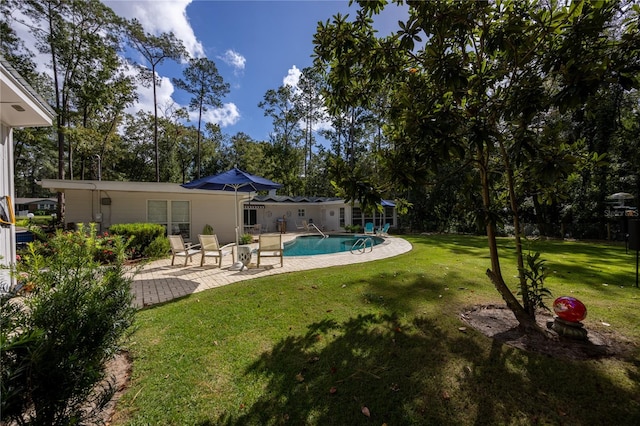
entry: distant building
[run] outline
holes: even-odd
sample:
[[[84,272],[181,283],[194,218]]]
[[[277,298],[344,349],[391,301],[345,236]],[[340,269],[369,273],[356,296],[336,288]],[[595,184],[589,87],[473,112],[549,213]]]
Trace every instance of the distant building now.
[[[14,201],[14,209],[16,216],[25,216],[29,213],[35,214],[42,211],[45,214],[50,214],[56,212],[58,202],[56,198],[16,198]]]

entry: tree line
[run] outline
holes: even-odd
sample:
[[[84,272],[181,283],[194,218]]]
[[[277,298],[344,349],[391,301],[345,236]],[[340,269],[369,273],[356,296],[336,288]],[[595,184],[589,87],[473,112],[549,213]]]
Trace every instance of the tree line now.
[[[58,116],[53,129],[27,129],[15,131],[16,191],[19,196],[45,195],[33,181],[43,178],[97,179],[99,163],[103,180],[184,182],[236,166],[285,184],[280,192],[290,195],[344,196],[373,209],[381,197],[396,199],[402,212],[401,227],[416,231],[486,232],[487,220],[496,224],[496,233],[514,234],[514,226],[552,237],[605,238],[620,224],[605,217],[610,193],[627,192],[640,197],[638,138],[638,4],[634,1],[596,2],[518,1],[480,2],[453,1],[409,2],[408,14],[391,37],[377,37],[372,19],[386,7],[397,7],[382,1],[355,2],[355,13],[318,23],[313,46],[314,66],[304,70],[297,89],[286,85],[266,91],[259,104],[274,125],[268,140],[254,140],[248,133],[225,134],[217,124],[202,121],[207,109],[219,107],[230,89],[219,74],[213,59],[189,57],[181,41],[173,33],[149,34],[136,20],[125,21],[98,0],[9,0],[1,3],[0,52],[54,108]],[[136,84],[158,87],[157,67],[167,61],[185,62],[183,78],[173,80],[176,88],[192,95],[188,107],[154,102],[154,112],[124,113],[137,100]],[[48,73],[38,72],[32,53],[16,35],[17,25],[28,25],[39,53],[48,57]],[[189,111],[198,117],[190,122]]]
[[[45,195],[34,182],[43,178],[74,179],[97,179],[99,166],[101,179],[109,180],[183,182],[223,171],[235,165],[252,173],[258,173],[283,183],[286,194],[329,195],[333,193],[326,174],[326,153],[318,143],[315,125],[320,119],[319,80],[310,68],[304,71],[297,90],[287,85],[268,91],[260,103],[265,115],[273,119],[273,130],[268,141],[255,140],[245,133],[226,135],[216,123],[203,121],[204,113],[209,109],[221,107],[223,98],[231,90],[219,73],[214,61],[205,57],[191,58],[182,43],[173,33],[152,34],[145,31],[138,21],[121,19],[108,7],[98,0],[8,0],[1,3],[0,52],[55,110],[56,118],[53,129],[25,129],[15,131],[16,191],[19,196]],[[174,103],[160,104],[155,93],[160,83],[158,68],[168,61],[185,64],[182,78],[172,79],[176,88],[191,95],[188,106],[182,107]],[[137,100],[136,86],[153,87],[153,112],[125,113]],[[36,41],[36,53],[17,37],[17,26],[25,26]],[[34,60],[36,54],[47,58],[46,73],[40,70]],[[189,120],[190,111],[198,118]]]

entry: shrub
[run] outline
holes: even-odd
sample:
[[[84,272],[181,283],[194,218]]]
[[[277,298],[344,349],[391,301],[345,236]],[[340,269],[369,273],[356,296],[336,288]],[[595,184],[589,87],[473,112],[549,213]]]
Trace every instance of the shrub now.
[[[170,249],[170,246],[168,238],[164,236],[161,236],[152,241],[147,247],[144,252],[144,256],[148,257],[150,259],[158,259],[166,256]]]
[[[119,249],[120,245],[124,244],[124,237],[117,235],[111,235],[106,232],[101,235],[95,237],[94,259],[102,264],[110,264],[116,262],[118,256],[126,256],[125,251]],[[93,232],[95,232],[92,227],[91,235],[93,238]]]
[[[246,233],[242,235],[241,235],[239,239],[239,244],[248,244],[252,243],[253,239],[253,236],[250,234]]]
[[[362,227],[359,225],[345,225],[345,231],[349,233],[361,233],[362,231]]]
[[[130,250],[133,258],[140,257],[145,253],[148,246],[157,238],[165,235],[165,227],[159,224],[145,223],[132,223],[130,224],[117,224],[113,225],[109,228],[109,232],[114,235],[120,235],[128,238],[132,236],[134,237],[130,244]]]
[[[60,230],[49,241],[51,255],[45,258],[37,249],[36,244],[30,244],[18,267],[17,273],[26,275],[33,286],[33,291],[25,296],[21,304],[12,299],[2,299],[0,309],[0,356],[1,410],[3,418],[18,424],[84,424],[111,399],[114,389],[111,385],[96,387],[105,377],[105,364],[119,349],[122,341],[133,322],[135,310],[132,306],[131,277],[123,267],[125,245],[120,238],[114,239],[114,248],[117,252],[114,262],[102,267],[94,257],[94,250],[97,246],[95,234],[85,233],[82,227],[78,231],[65,233]],[[86,411],[87,403],[94,408]]]
[[[541,253],[537,252],[534,254],[527,253],[524,259],[526,262],[521,272],[524,276],[527,286],[527,297],[530,302],[535,314],[535,310],[539,308],[547,310],[551,310],[544,303],[545,298],[551,297],[552,293],[549,289],[545,287],[545,282],[547,275],[547,271],[545,267],[545,260],[539,258]],[[522,290],[519,290],[517,294],[522,296]]]
[[[203,228],[202,234],[205,235],[213,235],[214,231],[212,226],[210,224],[206,224]]]
[[[84,224],[79,223],[75,232],[79,232],[85,234],[86,240],[86,249],[93,254],[94,260],[101,264],[109,264],[118,261],[117,257],[121,257],[120,261],[124,260],[128,257],[125,250],[132,240],[132,236],[125,242],[124,236],[116,235],[111,235],[107,232],[99,235],[96,234],[96,223],[91,223],[88,229]],[[55,253],[55,247],[50,244],[50,236],[37,227],[31,228],[36,238],[27,252],[31,251],[45,258],[52,257]]]

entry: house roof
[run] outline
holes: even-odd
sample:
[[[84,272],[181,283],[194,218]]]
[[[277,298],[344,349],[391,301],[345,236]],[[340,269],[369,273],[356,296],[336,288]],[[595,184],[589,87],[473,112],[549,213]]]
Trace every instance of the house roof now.
[[[4,123],[12,127],[28,127],[51,126],[54,118],[56,114],[53,110],[20,75],[2,55],[0,55],[0,92],[2,100],[0,104],[0,122]]]
[[[30,198],[20,197],[14,199],[14,203],[18,205],[22,205],[31,204],[42,202],[50,202],[57,203],[57,199],[52,197],[50,198]]]
[[[223,191],[199,189],[187,189],[176,183],[150,182],[135,182],[92,180],[72,180],[44,179],[36,183],[43,187],[49,189],[53,192],[64,192],[64,190],[90,190],[159,193],[206,194],[234,195],[234,191]],[[344,204],[344,199],[337,197],[291,196],[287,196],[268,194],[270,195],[256,195],[251,198],[250,203],[281,204]],[[386,206],[395,207],[395,203],[389,200],[381,200],[381,205]],[[238,192],[238,197],[246,198],[248,194]]]
[[[64,190],[90,190],[136,192],[161,193],[201,194],[234,195],[234,192],[197,189],[187,189],[176,183],[156,182],[136,182],[93,180],[71,180],[49,179],[42,179],[38,184],[45,188],[49,189],[53,192],[64,192]]]
[[[270,202],[277,203],[317,203],[344,202],[343,198],[335,197],[325,197],[303,196],[289,196],[267,195],[263,196],[257,195],[252,198],[252,202],[261,202],[266,203]]]
[[[270,195],[257,195],[252,198],[250,202],[263,203],[280,203],[284,204],[291,203],[302,204],[306,203],[323,204],[342,204],[345,202],[343,198],[337,197],[326,197],[304,196],[281,196],[269,194]],[[382,199],[380,204],[384,207],[395,207],[395,203],[391,200],[386,200]]]

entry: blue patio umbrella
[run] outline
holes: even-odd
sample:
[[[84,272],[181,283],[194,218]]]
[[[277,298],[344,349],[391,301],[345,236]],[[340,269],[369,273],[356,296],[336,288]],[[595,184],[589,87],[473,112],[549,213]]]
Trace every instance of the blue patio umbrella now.
[[[234,168],[222,173],[201,178],[181,185],[186,188],[193,189],[215,190],[228,191],[234,191],[235,195],[235,232],[236,244],[238,244],[238,213],[237,192],[254,192],[262,190],[280,189],[283,185],[259,176],[253,175],[234,167]]]

